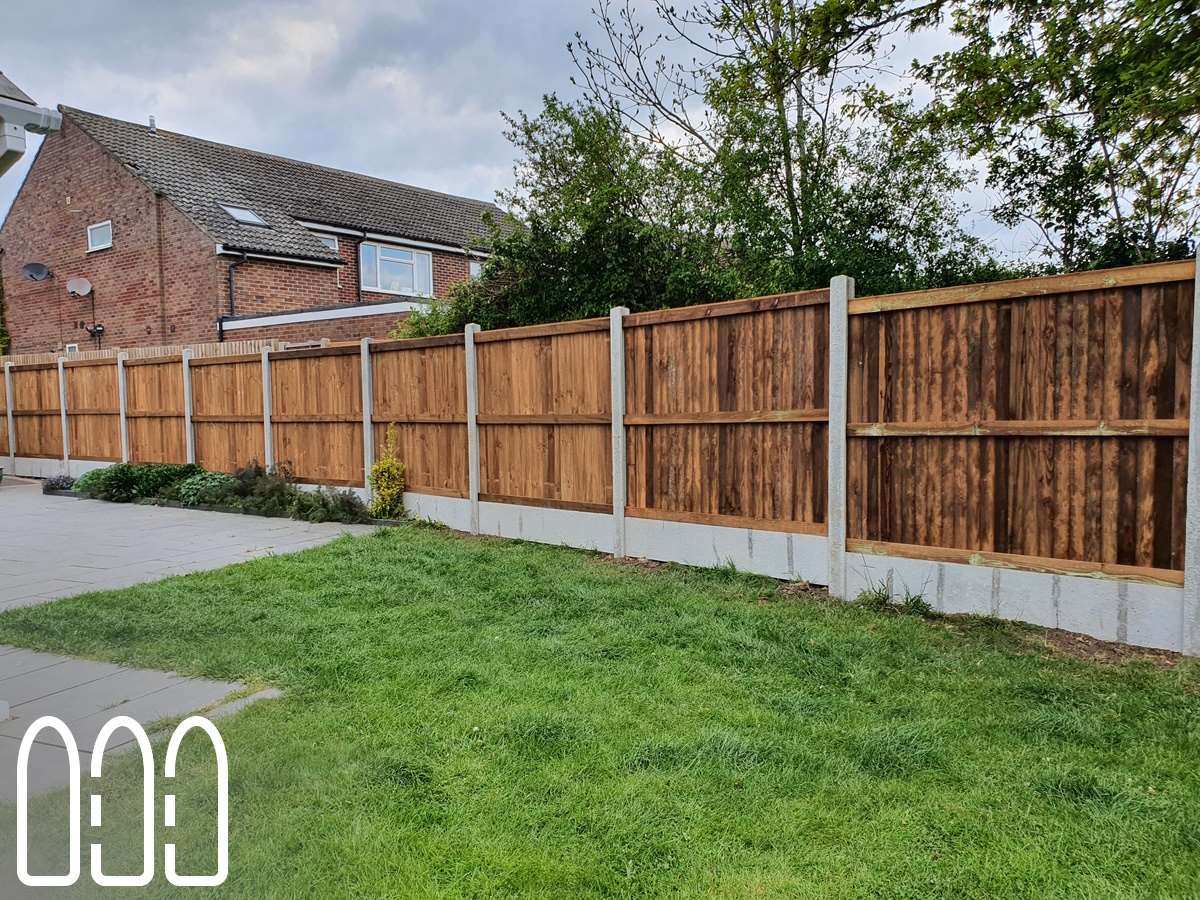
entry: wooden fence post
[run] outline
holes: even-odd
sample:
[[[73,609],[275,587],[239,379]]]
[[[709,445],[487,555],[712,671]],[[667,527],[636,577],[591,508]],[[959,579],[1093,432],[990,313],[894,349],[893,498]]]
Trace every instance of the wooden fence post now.
[[[1188,460],[1186,499],[1185,553],[1184,564],[1185,571],[1181,615],[1181,650],[1185,655],[1200,656],[1200,361],[1197,357],[1200,350],[1200,249],[1198,249],[1194,284],[1195,300],[1193,307],[1190,378],[1189,423],[1187,452]]]
[[[192,351],[188,348],[184,348],[181,354],[185,451],[185,461],[190,464],[195,464],[195,454],[194,431],[192,419],[193,410],[192,389],[192,376],[190,363],[192,356]]]
[[[630,311],[624,307],[615,307],[610,310],[610,347],[612,467],[612,500],[614,535],[613,550],[614,557],[625,557],[625,512],[627,493],[626,444],[625,419],[626,388],[623,319]]]
[[[364,485],[369,503],[372,496],[370,477],[374,461],[373,405],[373,376],[370,349],[371,338],[365,336],[360,343],[362,423],[363,431],[363,451]]]
[[[116,370],[119,406],[119,434],[121,447],[122,463],[130,463],[130,456],[127,411],[127,391],[125,362],[129,355],[125,353],[118,353],[116,360]]]
[[[16,451],[15,418],[13,410],[14,400],[14,394],[11,370],[14,363],[4,362],[4,376],[6,396],[6,406],[7,438],[9,453],[10,475],[15,476]]]
[[[480,455],[477,419],[478,415],[478,387],[475,336],[482,328],[477,324],[471,323],[465,326],[464,337],[466,379],[466,420],[468,447],[468,488],[470,507],[470,532],[476,534],[480,532],[479,494],[480,490]]]
[[[831,596],[845,598],[846,590],[847,450],[848,304],[854,294],[854,279],[842,274],[831,279],[829,315],[828,440],[827,523],[829,567],[829,592]]]
[[[69,467],[70,453],[70,445],[69,424],[67,406],[67,389],[64,363],[66,358],[60,355],[57,360],[57,367],[59,387],[60,416],[62,436],[63,460],[64,468]]]
[[[272,411],[271,368],[269,355],[271,350],[265,348],[261,351],[262,369],[262,375],[264,446],[264,468],[270,472],[274,467],[273,441],[271,417]]]

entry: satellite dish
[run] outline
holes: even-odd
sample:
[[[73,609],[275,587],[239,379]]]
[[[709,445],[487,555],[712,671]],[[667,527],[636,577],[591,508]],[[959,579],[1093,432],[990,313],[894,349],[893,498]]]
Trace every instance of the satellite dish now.
[[[22,267],[22,274],[28,280],[34,282],[42,282],[46,280],[50,277],[50,270],[46,265],[39,263],[28,263]]]
[[[73,296],[82,297],[89,295],[92,291],[92,284],[87,278],[73,278],[68,281],[67,286],[68,293]]]

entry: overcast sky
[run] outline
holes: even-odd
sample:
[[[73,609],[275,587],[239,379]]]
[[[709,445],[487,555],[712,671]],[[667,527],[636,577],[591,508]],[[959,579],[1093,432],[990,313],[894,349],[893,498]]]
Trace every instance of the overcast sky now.
[[[205,0],[177,3],[122,0],[90,4],[57,0],[4,0],[0,20],[0,70],[44,107],[61,103],[140,123],[153,114],[161,128],[490,201],[511,181],[513,150],[503,137],[500,111],[537,110],[544,92],[575,96],[569,79],[574,69],[565,47],[578,29],[588,35],[592,21],[589,0],[305,0]],[[38,139],[32,136],[25,159],[0,178],[0,219],[8,208],[33,157]],[[965,224],[988,240],[1004,237],[985,215],[972,214]],[[986,203],[978,193],[969,199],[977,210]]]

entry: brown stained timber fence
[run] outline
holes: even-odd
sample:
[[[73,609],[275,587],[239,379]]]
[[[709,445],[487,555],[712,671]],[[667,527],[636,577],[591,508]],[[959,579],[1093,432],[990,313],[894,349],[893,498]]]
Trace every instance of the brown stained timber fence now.
[[[1189,261],[850,300],[847,310],[847,550],[951,561],[987,560],[1057,572],[1100,572],[1178,584],[1182,578],[1195,264]],[[470,498],[472,433],[477,435],[479,500],[611,513],[614,495],[610,323],[607,318],[476,333],[472,339],[477,415],[469,420],[468,345],[463,335],[292,351],[273,350],[181,360],[179,353],[124,360],[126,449],[123,445],[118,367],[113,360],[74,360],[64,366],[70,456],[90,460],[185,461],[190,423],[194,461],[226,472],[253,460],[287,463],[300,481],[362,486],[367,456],[378,456],[391,429],[413,493]],[[625,516],[825,535],[829,513],[831,313],[828,289],[623,316]],[[58,365],[40,362],[9,367],[16,457],[63,456]]]

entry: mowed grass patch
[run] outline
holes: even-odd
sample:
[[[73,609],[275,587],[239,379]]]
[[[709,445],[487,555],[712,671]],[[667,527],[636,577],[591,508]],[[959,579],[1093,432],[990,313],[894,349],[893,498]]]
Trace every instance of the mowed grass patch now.
[[[572,550],[460,536],[415,524],[293,555],[0,615],[0,642],[285,689],[283,699],[256,705],[220,724],[232,765],[231,875],[220,896],[833,896],[1194,896],[1200,873],[1200,676],[1190,662],[1165,671],[1140,662],[1101,666],[1036,652],[1022,629],[1007,626],[949,627],[779,590],[775,582],[726,570],[643,569]],[[186,744],[176,835],[185,863],[211,866],[213,761],[200,740]],[[114,758],[105,770],[105,822],[138,822],[139,782],[134,760]],[[135,827],[104,832],[106,868],[136,869]],[[61,796],[41,799],[34,847],[50,847]]]

